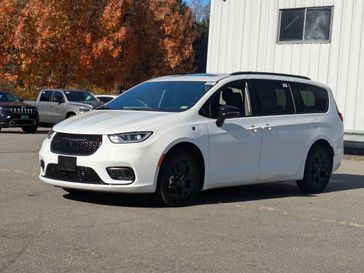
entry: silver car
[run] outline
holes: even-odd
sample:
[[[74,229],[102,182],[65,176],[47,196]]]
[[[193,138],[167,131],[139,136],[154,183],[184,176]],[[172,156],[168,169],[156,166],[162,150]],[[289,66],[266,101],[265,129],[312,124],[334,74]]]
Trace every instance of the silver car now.
[[[35,103],[35,106],[37,106],[39,114],[39,119],[40,123],[45,124],[55,124],[61,121],[77,114],[87,112],[102,105],[102,104],[92,93],[88,91],[76,90],[54,89],[45,89],[41,90]]]

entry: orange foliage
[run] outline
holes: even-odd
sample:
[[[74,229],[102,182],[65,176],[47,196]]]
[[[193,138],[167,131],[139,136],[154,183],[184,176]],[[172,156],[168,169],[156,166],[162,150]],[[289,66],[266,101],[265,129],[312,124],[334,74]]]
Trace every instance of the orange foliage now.
[[[193,16],[190,10],[182,5],[179,0],[105,0],[101,1],[89,0],[0,0],[0,80],[11,80],[23,86],[40,87],[45,86],[64,87],[69,85],[88,86],[94,86],[98,88],[112,88],[117,84],[127,87],[151,77],[178,72],[187,72],[193,69],[194,50],[192,45],[195,39],[195,33]]]

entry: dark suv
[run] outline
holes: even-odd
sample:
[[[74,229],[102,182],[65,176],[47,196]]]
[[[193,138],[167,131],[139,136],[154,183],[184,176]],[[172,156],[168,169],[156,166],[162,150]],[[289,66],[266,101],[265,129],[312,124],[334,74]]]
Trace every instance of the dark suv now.
[[[37,130],[39,121],[39,117],[38,112],[36,107],[30,105],[25,103],[14,95],[8,92],[0,91],[0,128],[17,127],[21,127],[25,133],[35,133]]]

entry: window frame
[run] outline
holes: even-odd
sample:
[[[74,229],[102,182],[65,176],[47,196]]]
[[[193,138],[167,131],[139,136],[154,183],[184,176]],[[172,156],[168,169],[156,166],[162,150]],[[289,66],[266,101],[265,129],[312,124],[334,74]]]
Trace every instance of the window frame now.
[[[326,106],[326,110],[324,111],[315,111],[317,110],[310,112],[297,112],[297,108],[295,111],[296,111],[296,115],[303,115],[316,114],[314,115],[321,114],[326,114],[329,112],[330,108],[330,98],[329,93],[327,89],[316,85],[315,84],[311,84],[299,82],[290,82],[289,84],[294,101],[296,107],[296,103],[297,97],[301,96],[300,95],[298,90],[291,85],[298,84],[299,84],[307,86],[311,86],[315,88],[323,90],[325,93]]]
[[[51,90],[43,90],[43,92],[42,90],[39,98],[39,102],[52,102],[53,96],[53,91]],[[49,100],[42,100],[42,97],[43,93],[50,93],[50,95]]]
[[[331,43],[332,39],[333,20],[334,14],[334,7],[333,5],[329,5],[327,6],[315,6],[305,7],[287,8],[283,8],[279,9],[277,33],[276,42],[278,45],[293,44],[327,44]],[[306,31],[306,27],[307,11],[314,9],[330,9],[330,17],[329,36],[329,40],[315,39],[306,40],[305,37]],[[281,26],[281,22],[282,16],[283,11],[292,10],[298,10],[300,9],[304,9],[304,17],[303,28],[302,39],[298,40],[280,41]]]
[[[247,80],[249,97],[250,102],[250,106],[252,117],[271,117],[280,116],[295,115],[299,114],[297,112],[296,103],[292,88],[291,87],[291,81],[285,81],[277,79],[262,79],[256,78],[258,79],[251,79]],[[257,97],[253,92],[252,88],[251,87],[251,82],[253,82],[254,81],[260,81],[275,82],[283,84],[287,84],[287,87],[284,87],[289,90],[289,95],[291,99],[293,107],[293,111],[292,113],[272,114],[266,115],[268,114],[262,114],[258,115],[254,114],[254,104],[256,104],[256,102],[253,103],[252,100],[257,99]]]
[[[241,116],[233,119],[239,119],[243,118],[250,117],[252,116],[251,103],[249,89],[248,84],[248,80],[244,79],[236,79],[238,80],[233,80],[225,84],[208,97],[200,108],[198,112],[199,116],[213,120],[214,120],[218,119],[213,117],[202,115],[201,110],[205,107],[206,103],[210,103],[211,99],[221,92],[222,90],[230,85],[240,82],[242,85],[241,84],[242,89],[241,89],[243,97],[243,101],[242,101],[244,109],[245,114]]]
[[[53,91],[52,95],[51,102],[55,103],[54,99],[57,93],[60,93],[63,98],[63,99],[65,103],[66,99],[64,93],[61,91]]]

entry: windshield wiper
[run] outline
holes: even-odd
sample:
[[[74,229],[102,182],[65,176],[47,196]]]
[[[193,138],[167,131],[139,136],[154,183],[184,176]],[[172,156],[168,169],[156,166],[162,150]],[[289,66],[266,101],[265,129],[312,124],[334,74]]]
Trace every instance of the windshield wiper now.
[[[140,111],[160,111],[159,109],[155,108],[148,107],[145,107],[141,108],[126,108],[125,110],[125,108],[122,110]]]

